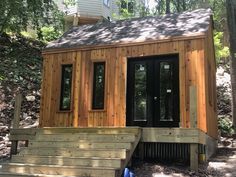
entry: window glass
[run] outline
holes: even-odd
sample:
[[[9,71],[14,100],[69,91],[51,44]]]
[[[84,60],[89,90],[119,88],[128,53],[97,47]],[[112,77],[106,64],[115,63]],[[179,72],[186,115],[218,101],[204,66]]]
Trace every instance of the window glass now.
[[[160,121],[173,121],[173,107],[174,103],[173,86],[173,64],[170,62],[160,62],[160,74],[159,72],[160,78],[160,100]]]
[[[71,106],[71,94],[72,78],[72,66],[71,64],[69,65],[62,65],[62,69],[61,82],[61,89],[60,106],[60,110],[70,110]]]
[[[110,0],[103,0],[103,2],[106,6],[110,7]]]
[[[144,63],[138,63],[136,64],[135,65],[135,69],[134,93],[134,120],[137,121],[146,121],[147,119],[147,80],[147,65]]]
[[[135,4],[133,0],[122,0],[121,3],[121,8],[120,6],[121,10],[120,8],[121,12],[124,11],[122,12],[127,11],[129,13],[134,13],[134,8]]]
[[[94,63],[94,69],[93,86],[93,98],[92,109],[104,109],[104,98],[105,80],[105,62],[98,62]]]

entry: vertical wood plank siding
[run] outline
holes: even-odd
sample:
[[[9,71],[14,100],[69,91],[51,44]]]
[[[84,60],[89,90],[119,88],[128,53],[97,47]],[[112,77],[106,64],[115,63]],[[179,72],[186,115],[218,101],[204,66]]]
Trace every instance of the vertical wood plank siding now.
[[[216,90],[216,68],[215,53],[213,41],[213,37],[212,26],[213,26],[211,23],[210,28],[208,31],[207,37],[205,40],[205,50],[207,51],[205,54],[205,60],[206,64],[205,65],[205,69],[206,73],[205,74],[205,78],[208,78],[209,80],[206,79],[206,107],[207,113],[206,111],[207,129],[207,134],[212,137],[217,138],[218,136],[217,121],[217,109]],[[210,102],[210,98],[211,96],[212,100]],[[210,71],[209,69],[210,66]],[[212,84],[211,86],[209,85]]]
[[[127,58],[142,56],[174,54],[179,54],[179,67],[180,113],[180,127],[190,128],[189,108],[190,104],[189,97],[189,86],[196,86],[197,91],[198,127],[205,132],[209,132],[211,136],[216,137],[215,126],[215,121],[212,126],[212,120],[215,120],[216,112],[208,103],[207,78],[209,74],[206,67],[208,61],[212,67],[212,75],[215,80],[215,68],[213,52],[213,45],[211,40],[212,36],[211,32],[204,38],[197,38],[156,43],[131,46],[114,47],[98,49],[79,50],[75,52],[70,52],[62,51],[62,53],[50,54],[44,54],[43,78],[40,116],[40,127],[54,126],[77,127],[86,127],[109,126],[122,127],[126,126],[126,106]],[[98,61],[106,61],[105,88],[105,105],[103,110],[91,110],[92,96],[92,92],[93,62]],[[58,106],[60,91],[61,64],[68,63],[73,64],[72,105],[71,111],[65,112],[60,112]]]

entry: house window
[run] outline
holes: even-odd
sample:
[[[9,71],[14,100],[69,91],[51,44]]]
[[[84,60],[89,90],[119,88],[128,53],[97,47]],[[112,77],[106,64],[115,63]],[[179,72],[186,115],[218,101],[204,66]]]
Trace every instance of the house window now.
[[[61,87],[60,104],[60,110],[70,110],[71,108],[71,94],[72,78],[72,70],[73,72],[72,64],[67,64],[69,65],[62,65],[61,83]]]
[[[132,13],[133,15],[134,11],[134,7],[135,3],[134,0],[121,0],[121,8],[120,9],[121,13],[125,10],[127,10],[128,13]]]
[[[104,109],[104,98],[105,80],[105,62],[95,62],[94,65],[93,86],[93,96],[92,105],[92,109]]]
[[[108,7],[110,7],[110,0],[103,0],[103,3]]]

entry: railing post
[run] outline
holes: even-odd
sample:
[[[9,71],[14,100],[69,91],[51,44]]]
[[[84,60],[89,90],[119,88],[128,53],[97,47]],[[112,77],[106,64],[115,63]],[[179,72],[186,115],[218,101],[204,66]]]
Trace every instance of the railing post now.
[[[22,96],[21,94],[17,94],[15,97],[14,112],[14,117],[12,123],[12,128],[14,129],[19,128],[20,117],[21,107],[22,100]],[[18,141],[14,140],[13,142],[12,140],[11,149],[11,154],[10,154],[11,156],[18,153],[17,152]]]
[[[189,87],[190,101],[190,128],[197,128],[197,91],[196,86],[191,86]],[[195,170],[196,170],[197,172],[199,163],[198,156],[199,155],[198,148],[198,143],[193,143],[191,144],[190,145],[190,169]]]

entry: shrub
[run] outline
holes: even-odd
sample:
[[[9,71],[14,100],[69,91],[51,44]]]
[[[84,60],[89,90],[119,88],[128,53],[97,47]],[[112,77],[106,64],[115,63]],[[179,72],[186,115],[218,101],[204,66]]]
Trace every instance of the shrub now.
[[[51,26],[45,27],[47,26],[41,28],[42,36],[43,40],[46,42],[48,42],[56,39],[61,36],[62,32],[58,30]]]
[[[232,124],[232,122],[229,117],[220,117],[218,120],[218,127],[221,132],[221,135],[232,135],[234,130]]]

